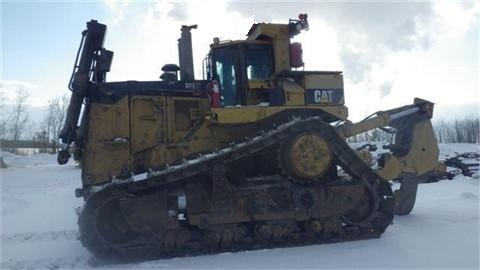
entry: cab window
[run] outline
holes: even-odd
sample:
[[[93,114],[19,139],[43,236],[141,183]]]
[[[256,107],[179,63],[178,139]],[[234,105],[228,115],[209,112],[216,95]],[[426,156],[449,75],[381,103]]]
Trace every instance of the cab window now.
[[[247,78],[250,80],[268,80],[273,73],[273,54],[270,46],[248,46],[246,50],[245,57],[245,63],[247,71]]]
[[[236,79],[236,70],[233,57],[232,50],[226,49],[218,50],[214,57],[217,79],[219,81],[221,89],[222,103],[223,106],[232,106],[236,105],[237,92]]]

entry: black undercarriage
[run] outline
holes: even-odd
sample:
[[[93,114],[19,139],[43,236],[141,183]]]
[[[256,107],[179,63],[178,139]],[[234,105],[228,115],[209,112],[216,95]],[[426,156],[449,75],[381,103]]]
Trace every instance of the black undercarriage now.
[[[90,195],[79,218],[80,238],[83,244],[98,257],[118,257],[125,258],[181,256],[271,247],[342,241],[379,237],[390,224],[394,215],[393,193],[388,182],[382,180],[363,162],[330,125],[316,118],[294,120],[247,141],[194,159],[185,160],[177,165],[158,172],[151,172],[147,179],[109,185]],[[337,175],[336,170],[329,170],[326,177],[304,184],[292,182],[282,169],[267,168],[265,174],[253,177],[248,173],[234,173],[236,168],[253,168],[246,163],[252,157],[271,156],[272,164],[276,164],[279,146],[291,137],[305,132],[319,134],[327,141],[334,156],[335,163],[332,168],[341,167],[343,171]]]

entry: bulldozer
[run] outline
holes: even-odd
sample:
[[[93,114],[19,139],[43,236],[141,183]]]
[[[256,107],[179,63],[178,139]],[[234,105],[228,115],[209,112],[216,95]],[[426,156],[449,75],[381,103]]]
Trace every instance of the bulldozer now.
[[[203,79],[195,79],[192,48],[192,31],[197,25],[183,26],[178,40],[179,64],[165,64],[160,80],[107,82],[105,78],[111,67],[113,52],[103,47],[107,26],[91,19],[83,33],[69,85],[71,97],[64,126],[61,133],[62,148],[58,155],[58,164],[67,164],[72,152],[75,160],[80,161],[82,186],[74,192],[85,200],[78,221],[81,242],[94,256],[126,258],[144,256],[168,257],[263,248],[337,242],[380,237],[397,214],[408,214],[414,208],[418,183],[437,181],[445,172],[445,165],[438,160],[439,151],[432,127],[433,103],[417,98],[409,105],[378,112],[357,123],[349,121],[344,92],[343,75],[340,71],[305,71],[301,44],[291,39],[309,28],[307,14],[300,14],[298,19],[291,19],[286,23],[254,23],[244,40],[224,41],[214,38],[202,67]],[[379,127],[391,133],[395,137],[379,157],[373,157],[368,148],[353,149],[347,142],[348,138]],[[400,188],[393,193],[392,181],[400,183]]]

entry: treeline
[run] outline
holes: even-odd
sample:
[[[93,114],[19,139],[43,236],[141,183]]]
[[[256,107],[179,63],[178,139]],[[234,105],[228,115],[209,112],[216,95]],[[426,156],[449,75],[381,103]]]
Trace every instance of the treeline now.
[[[472,117],[466,117],[462,119],[446,120],[438,120],[433,122],[433,126],[436,137],[439,143],[471,143],[476,144],[480,143],[480,120],[478,116]],[[393,135],[386,132],[380,129],[375,129],[349,138],[350,142],[368,142],[382,141],[387,142],[392,141]]]
[[[349,142],[354,142],[352,143],[363,142],[388,142],[392,140],[393,139],[393,135],[382,130],[377,128],[351,137],[346,140]]]
[[[29,98],[30,96],[28,90],[22,87],[17,88],[14,94],[13,104],[7,106],[5,89],[0,84],[0,149],[13,152],[19,152],[18,149],[29,148],[25,146],[33,146],[41,152],[56,152],[58,144],[58,138],[65,118],[68,105],[67,95],[55,97],[49,100],[47,112],[43,120],[38,123],[32,122],[28,109]]]
[[[449,121],[441,120],[434,122],[434,128],[437,138],[440,143],[480,143],[480,121],[478,117],[469,117],[462,119],[457,119]]]

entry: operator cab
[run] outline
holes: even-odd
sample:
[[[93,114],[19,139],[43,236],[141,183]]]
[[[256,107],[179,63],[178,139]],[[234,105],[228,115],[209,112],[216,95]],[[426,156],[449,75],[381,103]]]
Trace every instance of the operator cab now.
[[[303,73],[294,74],[298,78],[291,78],[292,74],[286,74],[294,69],[303,67],[300,42],[291,43],[290,39],[301,31],[308,29],[307,14],[300,14],[298,20],[291,19],[288,24],[257,23],[252,25],[245,40],[220,42],[217,37],[210,46],[211,50],[204,62],[204,79],[213,82],[216,86],[212,92],[218,91],[214,94],[218,100],[211,103],[213,107],[221,107],[259,105],[265,105],[276,106],[305,104],[304,99],[300,97],[303,90],[295,86],[289,88],[292,95],[300,96],[295,101],[286,102],[289,96],[285,91],[285,85],[291,82],[282,83],[287,77],[298,82],[303,80]]]
[[[216,80],[219,85],[221,96],[221,103],[222,107],[242,105],[240,106],[255,105],[262,101],[262,93],[267,89],[256,89],[256,86],[268,85],[268,82],[274,73],[273,52],[272,46],[269,42],[255,41],[233,41],[229,42],[213,44],[209,55],[206,61],[206,80]]]

